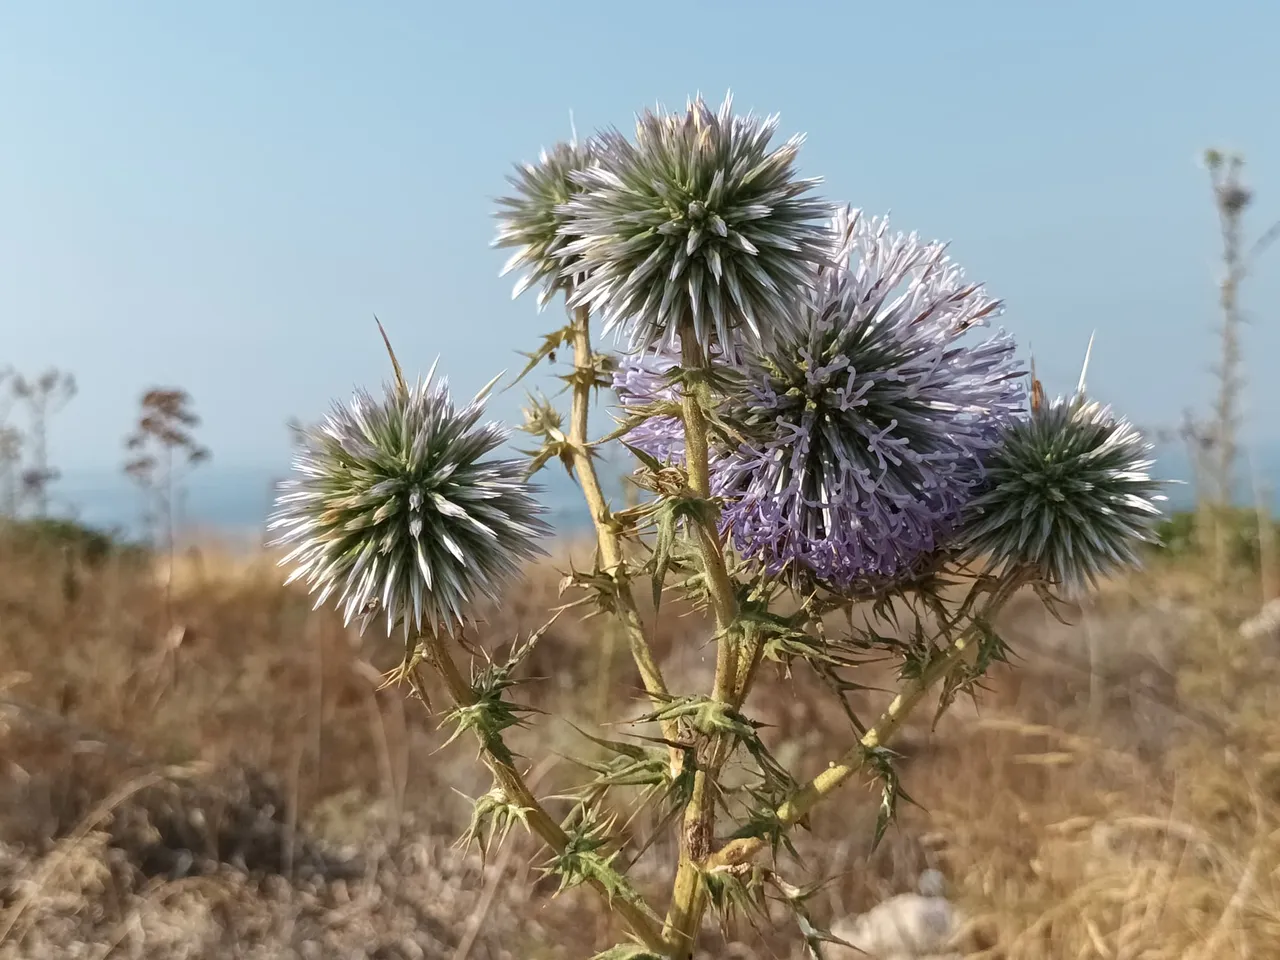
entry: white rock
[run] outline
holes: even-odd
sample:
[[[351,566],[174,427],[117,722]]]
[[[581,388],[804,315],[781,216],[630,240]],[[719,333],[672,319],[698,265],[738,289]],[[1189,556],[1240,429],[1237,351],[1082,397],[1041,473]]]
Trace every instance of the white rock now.
[[[921,875],[919,886],[922,892],[902,894],[887,899],[861,915],[840,921],[832,927],[832,933],[869,956],[882,960],[956,960],[962,955],[949,949],[962,921],[959,913],[942,892],[942,877],[937,871],[930,870]]]

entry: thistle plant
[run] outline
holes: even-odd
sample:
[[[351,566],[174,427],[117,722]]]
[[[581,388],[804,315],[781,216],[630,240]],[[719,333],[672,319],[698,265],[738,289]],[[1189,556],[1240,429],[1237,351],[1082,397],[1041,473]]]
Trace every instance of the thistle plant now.
[[[767,922],[766,897],[786,905],[814,953],[833,937],[812,924],[789,833],[850,778],[879,783],[878,841],[903,795],[889,740],[921,704],[934,700],[936,716],[1010,653],[995,626],[1002,607],[1020,589],[1077,591],[1137,563],[1160,499],[1144,440],[1083,391],[1049,405],[1032,377],[1030,396],[1011,336],[983,329],[1003,307],[947,257],[945,245],[892,231],[885,220],[819,200],[796,171],[799,138],[770,149],[777,121],[712,111],[699,97],[682,113],[644,112],[630,141],[615,130],[545,150],[539,162],[519,167],[499,205],[497,246],[516,249],[507,267],[524,271],[515,293],[538,286],[540,309],[562,294],[568,319],[530,351],[524,373],[567,352],[568,416],[543,396],[531,400],[522,427],[534,442],[521,461],[499,454],[506,431],[480,421],[486,392],[460,409],[432,374],[411,388],[399,373],[382,398],[363,393],[307,434],[274,523],[297,577],[352,618],[378,615],[405,639],[404,661],[394,675],[430,704],[425,665],[449,693],[445,722],[477,739],[495,785],[477,801],[464,839],[499,844],[519,825],[550,847],[537,866],[561,887],[591,885],[630,935],[600,957],[691,957],[709,911]],[[647,703],[618,715],[610,735],[584,730],[583,782],[540,800],[529,788],[506,737],[540,715],[517,697],[537,630],[503,659],[488,650],[468,673],[455,664],[475,601],[508,587],[546,534],[531,477],[559,463],[577,480],[595,528],[596,554],[590,569],[567,571],[564,607],[615,618],[641,674]],[[848,749],[811,780],[779,763],[751,709],[758,669],[767,661],[810,668],[826,681],[851,721]],[[644,580],[658,603],[672,593],[706,614],[717,655],[711,689],[698,691],[669,684],[633,589]],[[621,805],[654,808],[654,822],[679,838],[669,893],[637,886],[627,874],[656,847],[625,828]],[[844,699],[869,660],[896,659],[899,685],[878,718],[858,718]],[[611,444],[635,457],[634,482],[652,496],[617,510],[606,499],[595,460]],[[590,411],[601,387],[620,397],[616,428],[591,434]],[[597,352],[591,333],[620,339],[623,353]],[[734,757],[749,775],[721,776]],[[846,614],[837,630],[826,615]]]

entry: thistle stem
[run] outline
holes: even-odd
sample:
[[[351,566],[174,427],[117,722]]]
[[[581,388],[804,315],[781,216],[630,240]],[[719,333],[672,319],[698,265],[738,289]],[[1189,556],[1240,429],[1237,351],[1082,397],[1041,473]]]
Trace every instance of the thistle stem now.
[[[715,818],[715,791],[720,769],[730,753],[723,738],[716,738],[694,776],[690,800],[685,810],[680,857],[664,931],[670,948],[676,956],[691,956],[706,903],[701,864],[711,852]],[[718,530],[718,510],[696,522],[694,531],[717,625],[717,656],[713,698],[722,703],[737,703],[735,690],[738,678],[737,596],[727,569]],[[701,384],[686,383],[682,392],[681,408],[685,438],[686,464],[690,486],[699,497],[711,504],[707,421],[703,408],[705,392]],[[682,363],[686,372],[707,370],[708,359],[693,335],[681,336]]]
[[[695,532],[710,596],[720,634],[717,640],[716,699],[729,702],[733,682],[736,678],[736,639],[727,635],[727,631],[734,623],[738,614],[736,592],[728,572],[718,531],[718,510],[695,525]],[[687,469],[691,488],[702,499],[711,502],[708,431],[701,388],[691,389],[687,383],[681,398]],[[682,361],[686,371],[705,370],[709,363],[693,336],[683,336],[682,341]]]
[[[480,739],[485,762],[508,799],[525,810],[528,827],[558,854],[568,847],[569,837],[534,796],[519,771],[491,749],[489,744]],[[638,893],[632,891],[629,897],[612,896],[598,881],[592,881],[592,886],[604,897],[609,907],[614,910],[650,950],[662,952],[666,945],[650,910],[643,906]],[[433,633],[423,636],[427,657],[442,678],[453,702],[460,707],[475,705],[476,698],[471,686],[463,676],[450,654],[444,638]],[[410,669],[407,675],[412,688],[424,705],[429,702],[416,669]]]
[[[575,471],[594,524],[601,561],[607,570],[616,575],[624,565],[620,536],[607,524],[609,511],[587,443],[590,399],[594,366],[589,327],[589,309],[580,306],[573,311],[572,326],[575,372],[571,410],[570,437]],[[670,694],[650,644],[631,590],[626,582],[619,580],[617,584],[618,618],[624,630],[632,656],[639,670],[643,684],[657,710],[667,705]],[[674,743],[678,733],[674,722],[663,722],[663,737]],[[680,751],[672,746],[671,757],[674,773],[680,762]]]
[[[994,589],[978,618],[974,618],[936,659],[931,660],[919,676],[905,683],[888,706],[855,746],[806,784],[775,811],[776,822],[783,827],[793,826],[806,816],[813,808],[857,773],[865,769],[869,752],[886,744],[930,691],[956,669],[984,627],[1029,578],[1016,573]],[[750,861],[767,846],[767,842],[758,836],[730,840],[707,860],[706,870],[723,869]]]

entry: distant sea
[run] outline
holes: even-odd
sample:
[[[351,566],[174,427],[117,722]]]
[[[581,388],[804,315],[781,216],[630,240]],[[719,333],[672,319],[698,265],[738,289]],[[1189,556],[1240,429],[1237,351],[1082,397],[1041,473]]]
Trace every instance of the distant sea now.
[[[212,462],[191,474],[180,513],[184,525],[211,532],[221,532],[236,540],[260,538],[272,503],[275,483],[285,475],[285,469],[233,468]],[[53,511],[91,526],[132,534],[138,532],[142,503],[138,492],[122,474],[104,471],[67,471],[53,488]],[[561,534],[574,534],[589,528],[590,520],[575,482],[554,462],[537,475],[536,482],[542,486],[541,498],[548,508],[550,521]],[[1184,481],[1167,489],[1169,510],[1189,507],[1193,497],[1185,453],[1180,447],[1157,450],[1157,473],[1162,479]],[[1280,448],[1268,449],[1258,464],[1259,473],[1272,492],[1273,509],[1280,508]],[[624,491],[623,466],[602,465],[602,479],[610,496],[620,503]],[[1242,482],[1239,498],[1253,500],[1251,487]]]
[[[271,511],[277,483],[287,475],[285,470],[275,471],[258,468],[230,468],[211,463],[189,475],[179,508],[181,526],[224,535],[235,541],[256,540],[263,536],[266,518]],[[51,489],[51,512],[93,527],[133,535],[140,533],[143,501],[138,489],[121,474],[99,471],[67,471]],[[590,520],[577,485],[558,462],[551,463],[533,481],[542,489],[538,497],[548,509],[548,520],[560,534],[573,534],[590,528]],[[624,497],[624,481],[620,472],[602,468],[600,477],[608,495],[619,503]]]

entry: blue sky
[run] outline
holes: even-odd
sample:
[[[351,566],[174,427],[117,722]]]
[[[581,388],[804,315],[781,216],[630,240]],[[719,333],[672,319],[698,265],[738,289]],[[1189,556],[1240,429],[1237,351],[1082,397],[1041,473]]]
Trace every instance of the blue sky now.
[[[1091,330],[1098,330],[1090,386],[1141,422],[1175,421],[1181,408],[1210,398],[1216,228],[1199,153],[1209,144],[1244,150],[1258,196],[1250,223],[1258,231],[1280,216],[1279,4],[1273,2],[871,3],[738,2],[542,3],[111,2],[12,2],[0,4],[0,362],[32,372],[53,363],[77,375],[82,392],[55,424],[54,457],[67,471],[115,469],[139,393],[153,383],[187,387],[205,421],[202,436],[222,468],[274,468],[286,458],[288,416],[315,417],[354,386],[384,379],[387,365],[371,317],[383,319],[407,368],[423,371],[438,354],[458,392],[472,392],[557,323],[495,275],[506,256],[490,248],[493,204],[511,164],[568,135],[571,109],[582,134],[610,124],[628,128],[635,111],[658,101],[676,107],[697,90],[717,99],[731,87],[739,107],[781,113],[784,133],[807,132],[802,172],[825,177],[828,196],[893,216],[894,226],[952,240],[953,255],[1009,305],[1003,324],[1031,346],[1050,390],[1071,386]],[[1280,249],[1274,249],[1247,290],[1250,436],[1280,443],[1280,381],[1267,370],[1280,351]],[[496,415],[515,416],[520,398],[513,391],[494,402]]]

